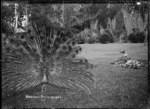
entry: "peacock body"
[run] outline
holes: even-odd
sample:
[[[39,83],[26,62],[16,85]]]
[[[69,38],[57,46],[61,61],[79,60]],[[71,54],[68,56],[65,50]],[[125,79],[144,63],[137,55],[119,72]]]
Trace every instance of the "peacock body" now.
[[[33,88],[39,85],[47,85],[56,86],[62,88],[66,88],[72,90],[83,90],[88,93],[90,93],[93,88],[93,84],[94,82],[92,73],[90,71],[89,67],[89,63],[84,60],[75,58],[76,54],[77,54],[81,51],[81,47],[74,45],[76,44],[76,40],[75,36],[71,34],[71,32],[53,27],[40,26],[40,27],[35,24],[32,24],[32,28],[26,33],[22,33],[18,34],[8,35],[2,38],[2,93],[4,96],[15,92],[18,92],[32,88]]]

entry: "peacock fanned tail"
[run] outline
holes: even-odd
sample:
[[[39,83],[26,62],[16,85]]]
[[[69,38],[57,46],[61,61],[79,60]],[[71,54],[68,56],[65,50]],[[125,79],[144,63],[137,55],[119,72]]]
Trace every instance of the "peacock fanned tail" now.
[[[37,87],[35,86],[45,84],[50,85],[66,88],[72,90],[83,90],[88,93],[90,93],[93,89],[93,84],[94,82],[92,73],[90,71],[89,64],[85,60],[77,59],[75,58],[77,54],[81,51],[81,47],[80,46],[76,46],[76,39],[74,35],[70,32],[63,29],[59,29],[54,27],[37,26],[36,24],[32,24],[32,28],[26,33],[22,33],[10,35],[6,36],[2,38],[2,90],[2,94],[4,95],[9,93],[18,92],[32,88]]]

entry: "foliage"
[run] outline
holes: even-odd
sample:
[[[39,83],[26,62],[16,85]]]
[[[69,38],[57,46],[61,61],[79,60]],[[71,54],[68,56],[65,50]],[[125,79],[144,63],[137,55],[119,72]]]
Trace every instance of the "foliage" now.
[[[114,18],[117,14],[119,10],[120,12],[121,7],[122,9],[122,4],[101,4],[100,7],[101,7],[100,11],[101,9],[100,13],[101,12],[97,17],[98,20],[99,18],[99,24],[101,24],[105,29],[107,26],[108,18],[113,19],[114,19]]]
[[[81,44],[81,43],[85,43],[88,42],[89,38],[91,35],[91,31],[88,29],[84,29],[84,31],[82,31],[76,35],[77,37],[77,42]]]
[[[122,7],[125,9],[130,13],[135,13],[135,12],[140,14],[144,22],[145,20],[145,13],[148,13],[148,2],[141,1],[140,3],[142,4],[138,5],[136,3],[126,4]]]
[[[99,35],[97,38],[100,43],[111,43],[115,42],[116,38],[115,40],[115,37],[109,29],[105,29],[103,34]]]
[[[118,12],[115,18],[116,20],[116,24],[115,31],[122,31],[124,26],[124,19],[122,11],[121,10],[119,11]]]
[[[128,40],[132,43],[137,43],[138,42],[136,37],[134,33],[130,33],[128,37]]]
[[[109,42],[110,42],[110,38],[109,34],[102,34],[101,36],[100,34],[99,41],[99,42],[105,44]]]
[[[60,28],[62,27],[65,28],[70,31],[74,34],[79,33],[81,30],[77,28],[83,23],[81,22],[85,19],[82,19],[78,16],[81,14],[78,9],[79,6],[80,8],[80,4],[41,4],[43,5],[39,4],[33,4],[35,5],[31,5],[31,20],[35,22],[35,21],[41,24],[48,25],[53,25]]]
[[[146,64],[141,62],[137,60],[134,60],[126,56],[121,56],[123,57],[119,57],[116,61],[115,59],[115,62],[110,63],[113,64],[118,65],[125,68],[136,69],[145,69],[146,70],[147,69],[147,65]]]
[[[93,25],[95,21],[98,21],[98,23],[99,24],[96,26],[97,32],[99,27],[98,25],[100,25],[101,25],[105,28],[107,27],[107,23],[108,17],[111,19],[113,19],[116,15],[117,14],[119,9],[121,9],[122,5],[115,4],[111,4],[108,8],[108,4],[91,4],[87,5],[82,5],[80,11],[79,9],[80,14],[79,15],[81,16],[77,16],[80,18],[81,22],[83,22],[83,28],[87,28],[91,29],[92,32],[92,29],[94,25]],[[102,43],[106,43],[106,42],[102,40],[107,40],[107,41],[112,43],[113,42],[115,41],[115,36],[113,36],[113,33],[109,32],[111,31],[106,29],[105,33],[106,34],[101,36],[99,35],[98,34],[98,38],[93,37],[90,32],[90,35],[84,35],[87,36],[85,40],[83,42],[83,37],[81,38],[80,39],[82,43],[85,42],[92,43],[97,42],[97,40],[101,42],[102,41]],[[104,37],[102,36],[106,36],[106,38]],[[83,36],[82,34],[81,36]],[[93,17],[94,16],[96,17]],[[89,36],[91,37],[88,37]]]
[[[18,3],[19,7],[16,9],[18,9],[19,17],[18,21],[19,27],[22,27],[21,23],[23,19],[23,17],[26,13],[26,8],[28,12],[28,16],[29,26],[33,25],[32,24],[32,23],[36,23],[40,26],[45,25],[49,26],[52,25],[58,28],[62,27],[68,30],[74,34],[79,34],[77,35],[82,37],[78,38],[80,37],[77,38],[80,39],[81,43],[85,42],[92,43],[96,42],[97,38],[93,37],[89,31],[89,33],[85,33],[85,28],[88,28],[91,32],[92,30],[92,25],[93,23],[94,25],[97,20],[96,26],[95,26],[98,32],[101,24],[104,28],[108,28],[107,27],[108,18],[112,19],[116,18],[117,21],[116,24],[117,25],[115,31],[113,31],[114,35],[116,35],[118,39],[120,35],[122,30],[119,28],[122,28],[123,24],[121,23],[123,18],[119,16],[123,16],[120,10],[121,10],[122,6],[123,8],[127,7],[126,8],[132,7],[132,6],[120,4],[29,4],[27,9],[23,3]],[[2,31],[6,31],[6,30],[10,31],[12,30],[7,28],[12,28],[12,26],[10,26],[10,22],[14,24],[14,5],[10,6],[11,7],[5,6],[3,5],[2,9],[4,14],[2,16]],[[114,42],[114,37],[112,33],[108,30],[106,30],[106,38],[108,41],[108,35],[109,37],[109,42]],[[147,5],[143,5],[140,7],[145,7],[140,9],[146,9],[146,6]],[[98,38],[98,40],[100,40],[100,38]]]
[[[124,43],[127,43],[127,39],[126,41],[127,38],[127,35],[123,33],[120,35],[120,41]]]
[[[136,37],[139,43],[143,43],[145,38],[144,32],[138,32],[136,35]]]
[[[112,5],[112,3],[108,9],[108,4],[28,4],[28,6],[26,9],[26,5],[23,3],[18,3],[18,5],[17,12],[19,13],[18,26],[21,27],[22,27],[21,21],[22,23],[23,19],[23,16],[27,14],[26,11],[27,9],[28,14],[28,18],[29,24],[33,22],[35,22],[39,24],[40,25],[53,25],[57,27],[63,27],[71,31],[75,34],[80,32],[80,31],[84,30],[85,27],[89,27],[90,29],[90,25],[91,21],[98,20],[98,24],[102,24],[106,29],[107,25],[107,17],[113,18],[116,14],[118,10],[117,10],[120,6],[116,4]],[[77,26],[81,26],[82,30],[79,30],[74,27]],[[11,11],[10,11],[10,13],[15,13]]]
[[[133,43],[139,43],[137,42],[142,43],[143,43],[145,38],[144,32],[136,32],[138,33],[133,33],[129,34],[128,40]]]
[[[121,30],[116,30],[113,32],[115,36],[119,39],[121,34],[122,34],[123,31]]]
[[[54,11],[53,6],[52,4],[31,4],[29,5],[30,11],[31,17],[30,15],[29,19],[31,22],[35,22],[39,25],[43,25],[48,26],[53,25],[58,26],[60,25],[57,19],[61,18],[60,17],[60,15],[61,11],[60,13],[60,6],[58,6],[59,8],[58,7],[56,11],[55,9]]]
[[[91,21],[95,21],[98,20],[98,25],[102,24],[101,25],[105,28],[107,27],[108,16],[111,19],[113,19],[117,13],[120,9],[122,5],[115,4],[111,4],[108,8],[108,4],[81,4],[81,9],[79,11],[80,14],[77,16],[81,22],[82,25],[87,28],[87,27],[90,28],[90,25]]]
[[[90,38],[89,36],[88,43],[92,44],[96,42],[96,37],[91,36]]]
[[[10,32],[14,32],[16,25],[17,23],[17,28],[22,28],[23,30],[25,26],[23,25],[23,21],[25,21],[26,10],[28,11],[29,9],[27,8],[25,3],[21,2],[20,3],[18,2],[2,2],[2,32],[6,33]],[[18,16],[18,18],[16,21],[16,16]],[[15,9],[15,5],[16,3],[16,7]]]
[[[106,34],[107,34],[109,35],[110,41],[108,42],[113,43],[115,41],[114,37],[110,30],[108,29],[105,30]]]
[[[93,43],[99,42],[98,39],[98,35],[99,33],[97,31],[89,29],[83,29],[85,30],[77,34],[77,39],[79,44],[88,43],[92,44]]]
[[[92,44],[96,42],[96,39],[92,37],[90,37],[88,41],[88,43]]]
[[[113,19],[121,9],[123,5],[121,4],[109,4],[111,5],[107,5],[109,6],[108,11],[108,17],[111,19]]]
[[[14,28],[13,24],[14,22],[14,5],[12,4],[9,5],[2,2],[1,9],[1,16],[2,14],[1,19],[1,31],[2,33],[6,33],[13,32],[14,31],[13,27]]]

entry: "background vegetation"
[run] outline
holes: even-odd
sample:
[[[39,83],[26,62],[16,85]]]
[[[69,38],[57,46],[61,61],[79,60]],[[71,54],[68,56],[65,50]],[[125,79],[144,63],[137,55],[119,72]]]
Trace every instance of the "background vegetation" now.
[[[149,26],[148,25],[148,8],[149,2],[140,2],[140,4],[136,3],[128,4],[111,4],[107,3],[103,4],[28,4],[21,2],[22,3],[17,3],[3,2],[2,5],[2,33],[17,32],[18,29],[24,29],[21,31],[26,31],[30,28],[30,24],[34,22],[38,23],[40,27],[40,25],[52,25],[61,28],[65,28],[71,31],[78,39],[80,44],[81,43],[99,43],[126,42],[133,42],[132,39],[135,39],[135,36],[138,41],[134,41],[137,42],[144,42],[143,39],[145,39],[145,33],[143,36],[144,29]],[[134,32],[133,31],[134,28],[138,30],[139,34],[130,35]],[[140,36],[138,35],[141,34]]]

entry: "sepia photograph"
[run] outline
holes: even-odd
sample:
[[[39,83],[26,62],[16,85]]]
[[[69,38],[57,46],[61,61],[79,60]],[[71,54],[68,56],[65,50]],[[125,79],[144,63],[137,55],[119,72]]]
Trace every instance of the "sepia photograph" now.
[[[34,2],[17,0],[19,1],[6,1],[1,1],[1,85],[2,109],[6,109],[15,108],[19,109],[24,108],[123,108],[150,109],[150,104],[148,78],[148,71],[150,62],[148,57],[150,25],[150,1],[124,1],[120,2],[108,0],[104,2],[95,2],[92,0],[86,3],[82,2],[61,1],[57,2],[36,2],[40,0],[33,0]]]

